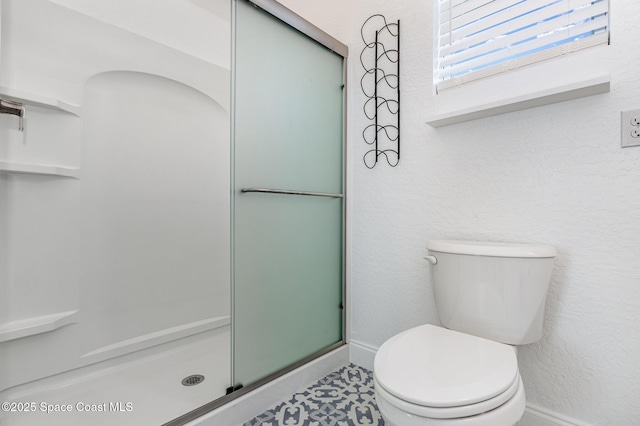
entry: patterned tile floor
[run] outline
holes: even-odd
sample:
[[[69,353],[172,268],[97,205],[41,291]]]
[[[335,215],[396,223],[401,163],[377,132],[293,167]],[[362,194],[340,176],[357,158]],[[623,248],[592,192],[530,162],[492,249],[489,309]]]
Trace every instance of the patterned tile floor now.
[[[371,372],[355,365],[351,364],[328,375],[303,391],[296,393],[289,399],[248,421],[242,426],[347,426],[366,425],[383,426],[384,422],[375,403],[373,381]]]

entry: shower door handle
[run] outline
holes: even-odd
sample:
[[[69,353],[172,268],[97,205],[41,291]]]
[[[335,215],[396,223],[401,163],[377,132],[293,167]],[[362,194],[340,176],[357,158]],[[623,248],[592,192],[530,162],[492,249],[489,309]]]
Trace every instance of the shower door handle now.
[[[270,189],[266,188],[242,188],[240,191],[243,193],[261,193],[278,194],[293,195],[314,196],[319,197],[340,198],[344,198],[343,194],[326,193],[318,192],[299,191],[291,190]]]

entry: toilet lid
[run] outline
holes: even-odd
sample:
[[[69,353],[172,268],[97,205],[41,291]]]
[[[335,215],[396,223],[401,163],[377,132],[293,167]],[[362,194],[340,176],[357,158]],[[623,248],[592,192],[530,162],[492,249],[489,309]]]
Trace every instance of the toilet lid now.
[[[504,344],[427,324],[408,330],[393,337],[384,343],[377,352],[374,363],[374,373],[378,384],[391,394],[410,403],[430,407],[454,407],[473,404],[491,399],[505,392],[512,386],[518,375],[517,360],[514,349]]]

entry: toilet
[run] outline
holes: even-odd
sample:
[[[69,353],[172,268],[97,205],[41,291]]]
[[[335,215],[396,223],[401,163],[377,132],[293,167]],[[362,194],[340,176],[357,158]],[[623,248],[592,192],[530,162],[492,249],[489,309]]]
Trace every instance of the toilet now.
[[[431,240],[427,245],[436,307],[442,327],[429,324],[421,325],[393,336],[380,347],[374,360],[374,384],[376,401],[387,426],[514,426],[522,416],[525,408],[525,393],[517,362],[517,346],[532,343],[541,338],[546,297],[556,254],[555,246],[466,241]]]

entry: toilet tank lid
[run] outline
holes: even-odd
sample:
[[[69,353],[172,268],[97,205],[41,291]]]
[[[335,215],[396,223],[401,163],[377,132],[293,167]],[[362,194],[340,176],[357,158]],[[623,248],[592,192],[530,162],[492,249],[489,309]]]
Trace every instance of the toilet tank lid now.
[[[557,252],[555,246],[528,244],[521,244],[493,242],[469,241],[453,240],[429,240],[426,247],[431,251],[455,254],[501,257],[526,258],[551,258],[556,256]]]

